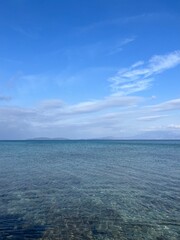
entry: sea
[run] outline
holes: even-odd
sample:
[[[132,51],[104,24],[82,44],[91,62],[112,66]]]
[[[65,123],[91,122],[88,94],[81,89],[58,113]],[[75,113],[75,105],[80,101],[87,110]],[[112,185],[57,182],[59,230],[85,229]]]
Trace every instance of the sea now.
[[[120,140],[90,140],[28,141],[0,141],[0,240],[10,239],[15,240],[29,239],[58,240],[156,240],[180,240],[180,141],[160,140]]]

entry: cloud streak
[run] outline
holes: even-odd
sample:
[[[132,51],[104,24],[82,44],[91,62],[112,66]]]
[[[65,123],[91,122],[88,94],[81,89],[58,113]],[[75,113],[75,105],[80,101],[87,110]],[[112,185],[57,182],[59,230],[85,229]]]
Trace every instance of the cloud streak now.
[[[163,72],[180,64],[180,51],[175,51],[165,55],[156,55],[151,58],[147,63],[140,61],[134,64],[128,68],[119,70],[116,75],[115,75],[108,80],[111,82],[111,88],[113,93],[117,93],[122,95],[126,95],[145,90],[151,87],[153,81],[155,76]]]
[[[121,97],[117,96],[109,96],[111,97],[107,97],[101,100],[95,100],[84,102],[74,105],[68,107],[67,110],[70,113],[76,114],[77,113],[82,113],[95,112],[110,108],[117,107],[127,107],[134,106],[139,102],[143,99],[142,98],[133,96],[132,97],[122,96]]]
[[[137,62],[128,68],[120,70],[115,76],[111,78],[111,86],[114,94],[110,94],[103,98],[99,99],[92,99],[88,101],[84,101],[77,103],[69,104],[64,102],[60,99],[48,99],[41,102],[33,107],[21,107],[9,106],[0,107],[0,130],[1,134],[0,138],[11,136],[10,132],[13,132],[12,136],[18,136],[22,138],[31,136],[35,137],[42,136],[57,137],[84,138],[114,136],[118,138],[135,136],[138,132],[142,132],[144,128],[148,132],[148,128],[153,126],[148,122],[153,122],[154,128],[149,130],[157,130],[160,123],[158,120],[162,118],[162,122],[169,131],[173,129],[179,129],[179,123],[178,116],[170,119],[170,115],[163,115],[157,112],[165,111],[180,110],[180,99],[174,99],[150,106],[144,106],[144,98],[128,94],[130,94],[147,89],[152,83],[156,75],[161,73],[180,64],[180,51],[176,51],[166,55],[158,55],[154,56],[146,63],[141,61]],[[49,83],[48,78],[40,75],[20,75],[19,79],[23,92],[27,93],[26,89],[31,93],[37,90],[37,86],[41,87],[41,91],[43,91],[42,87],[46,82]],[[0,96],[0,101],[8,101],[10,98],[6,96]],[[50,87],[50,83],[46,88]]]
[[[0,95],[0,101],[10,101],[11,99],[11,97],[9,96],[4,96]]]
[[[158,104],[150,106],[148,108],[154,111],[163,111],[176,110],[180,110],[180,98],[178,99],[174,99]]]
[[[8,139],[17,138],[23,138],[43,136],[56,137],[79,138],[88,138],[112,136],[119,138],[134,137],[138,132],[147,131],[154,131],[162,128],[169,131],[179,129],[179,123],[178,119],[172,119],[167,117],[170,115],[161,115],[153,114],[154,109],[161,107],[168,109],[178,109],[176,104],[180,103],[180,99],[176,99],[156,105],[149,107],[139,109],[138,103],[143,99],[141,98],[125,96],[118,97],[112,96],[102,100],[94,100],[71,105],[66,104],[60,100],[51,100],[44,101],[39,105],[33,108],[7,107],[0,107],[0,131],[1,133],[0,138]],[[163,126],[161,126],[156,120],[164,117]],[[149,121],[155,121],[150,126],[148,123]],[[142,124],[138,124],[140,120]]]
[[[138,118],[138,120],[143,121],[152,121],[160,119],[169,116],[167,115],[152,115],[150,116],[145,116]]]
[[[171,125],[167,126],[169,128],[175,130],[179,130],[180,132],[180,124],[169,124]]]
[[[112,55],[120,52],[124,49],[122,48],[129,44],[135,41],[136,37],[129,37],[127,38],[126,38],[121,41],[119,42],[121,43],[116,44],[116,46],[110,50],[109,54],[107,55]]]

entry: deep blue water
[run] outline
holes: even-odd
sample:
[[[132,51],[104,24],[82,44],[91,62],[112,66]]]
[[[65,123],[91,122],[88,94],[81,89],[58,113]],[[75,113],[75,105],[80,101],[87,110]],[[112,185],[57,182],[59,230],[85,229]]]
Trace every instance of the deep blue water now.
[[[69,240],[73,239],[134,240],[148,239],[157,240],[180,240],[180,141],[0,141],[0,240],[5,239],[54,239]]]

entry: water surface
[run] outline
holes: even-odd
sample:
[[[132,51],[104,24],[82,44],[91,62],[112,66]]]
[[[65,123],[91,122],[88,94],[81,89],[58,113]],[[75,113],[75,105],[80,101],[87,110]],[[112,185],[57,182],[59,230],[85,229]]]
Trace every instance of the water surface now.
[[[131,240],[139,240],[143,239],[150,240],[180,240],[180,141],[0,141],[0,239],[44,239],[60,239],[67,240],[76,239]]]

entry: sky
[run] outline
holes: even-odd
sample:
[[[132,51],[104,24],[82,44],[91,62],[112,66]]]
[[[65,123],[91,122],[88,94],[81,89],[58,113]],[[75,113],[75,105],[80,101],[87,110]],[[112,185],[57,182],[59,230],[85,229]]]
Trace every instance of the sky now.
[[[180,138],[180,0],[174,0],[75,0],[0,0],[0,139],[25,139],[39,137],[82,139],[101,138],[129,139],[133,138],[174,139]]]

